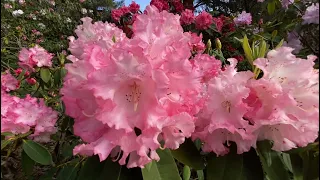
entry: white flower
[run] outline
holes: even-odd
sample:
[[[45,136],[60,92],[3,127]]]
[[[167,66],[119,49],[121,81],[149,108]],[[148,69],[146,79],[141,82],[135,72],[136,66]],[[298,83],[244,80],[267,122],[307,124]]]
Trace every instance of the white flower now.
[[[93,13],[93,10],[90,9],[89,12],[92,13]]]
[[[71,23],[73,21],[68,17],[66,20],[67,23]]]
[[[81,10],[82,14],[86,14],[87,13],[87,9],[83,8]]]
[[[44,16],[45,14],[46,16],[46,10],[45,9],[41,9],[40,12],[40,14]]]
[[[43,23],[39,23],[38,25],[40,28],[41,29],[45,29],[46,27]]]
[[[12,15],[15,17],[19,16],[25,13],[20,9],[18,10],[16,10],[12,12]]]
[[[21,5],[25,4],[25,0],[19,0],[19,4]]]

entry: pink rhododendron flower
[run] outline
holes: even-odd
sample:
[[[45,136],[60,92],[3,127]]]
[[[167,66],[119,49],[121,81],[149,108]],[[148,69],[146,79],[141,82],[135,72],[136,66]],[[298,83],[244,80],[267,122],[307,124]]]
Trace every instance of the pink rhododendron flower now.
[[[222,30],[223,24],[224,26],[223,19],[221,17],[215,18],[214,16],[213,20],[214,24],[215,24],[218,31],[221,32]]]
[[[20,5],[24,5],[25,4],[25,0],[20,0],[18,1]]]
[[[159,11],[163,11],[164,10],[168,11],[170,7],[169,6],[168,2],[165,0],[151,0],[150,5],[152,5],[156,7]]]
[[[6,74],[1,74],[1,90],[3,90],[9,92],[9,91],[17,89],[19,87],[19,83],[17,79],[11,75],[10,71],[8,70],[4,73]]]
[[[191,35],[191,41],[189,43],[190,48],[191,46],[192,51],[196,52],[201,53],[205,50],[205,45],[202,41],[202,34],[199,35],[199,36],[195,33],[190,33]]]
[[[140,9],[140,5],[136,3],[133,1],[132,2],[129,6],[129,9],[131,13],[137,13]]]
[[[237,153],[240,154],[249,150],[254,143],[254,136],[251,134],[246,132],[250,125],[243,117],[248,111],[249,107],[241,100],[249,97],[250,89],[246,87],[247,81],[253,77],[253,73],[248,71],[246,72],[236,72],[235,66],[237,61],[236,59],[227,59],[232,64],[229,66],[217,76],[211,79],[208,83],[208,99],[204,107],[198,115],[198,119],[196,123],[196,128],[195,132],[192,136],[193,140],[198,138],[204,142],[203,151],[208,152],[214,151],[218,156],[227,154],[230,150],[224,144],[225,142],[232,141],[237,144]]]
[[[205,82],[207,82],[212,78],[218,75],[218,74],[221,70],[221,61],[216,59],[215,58],[214,56],[210,56],[207,54],[197,54],[192,60],[192,61],[194,64],[194,65],[200,73],[202,77],[202,81]]]
[[[304,20],[302,24],[310,24],[314,23],[315,24],[319,24],[319,3],[315,3],[317,4],[313,4],[307,8],[305,13],[302,18]]]
[[[7,9],[12,9],[12,5],[7,3],[5,5],[4,3],[4,8]]]
[[[190,137],[194,129],[195,118],[193,116],[198,113],[203,104],[201,94],[203,86],[201,82],[200,73],[193,66],[189,59],[191,55],[191,49],[188,43],[192,40],[190,33],[184,33],[179,21],[179,16],[171,14],[165,11],[160,12],[155,6],[147,6],[145,14],[137,15],[133,28],[134,35],[132,39],[122,38],[123,34],[111,24],[98,22],[94,23],[103,25],[103,30],[107,29],[109,33],[101,33],[96,36],[100,38],[95,39],[95,33],[92,24],[88,25],[81,25],[77,28],[83,32],[90,32],[93,41],[87,41],[84,35],[70,41],[71,46],[83,47],[83,52],[73,51],[71,58],[74,63],[65,65],[68,72],[64,80],[64,85],[61,90],[62,98],[66,106],[66,113],[75,119],[74,133],[82,138],[87,143],[76,146],[73,154],[91,155],[97,154],[102,162],[109,156],[113,157],[123,153],[119,163],[122,165],[126,163],[126,158],[130,157],[126,167],[142,167],[153,160],[160,160],[156,152],[163,140],[165,148],[176,149],[183,143],[186,137]]]
[[[189,25],[193,23],[195,18],[194,14],[192,10],[187,9],[181,13],[181,17],[180,19],[181,25]]]
[[[23,99],[13,96],[1,91],[1,132],[10,132],[16,134],[24,133],[28,132],[32,128],[34,128],[34,132],[29,136],[36,141],[44,142],[48,142],[50,139],[50,135],[56,132],[56,128],[54,126],[57,120],[58,113],[45,105],[43,100],[41,99],[39,104],[37,99],[32,97],[28,95]]]
[[[204,30],[209,28],[213,22],[213,17],[207,12],[204,11],[202,12],[197,16],[196,16],[195,20],[196,28],[200,30]]]
[[[318,136],[319,126],[318,122],[319,116],[319,70],[313,69],[315,56],[308,56],[307,60],[298,58],[291,54],[293,48],[283,47],[276,50],[273,50],[268,53],[267,58],[261,58],[254,61],[254,64],[263,71],[264,75],[261,79],[257,80],[252,79],[248,85],[251,89],[251,99],[247,103],[253,109],[245,116],[254,124],[253,133],[257,136],[257,140],[273,140],[273,149],[277,151],[285,151],[297,147],[302,147],[314,141]]]
[[[117,22],[121,20],[120,19],[123,15],[123,11],[120,9],[113,9],[111,12],[111,16],[113,20]]]
[[[184,7],[182,3],[180,2],[182,1],[174,1],[173,4],[174,7],[177,12],[181,13],[184,9]]]
[[[22,73],[23,69],[19,68],[15,70],[14,71],[16,75],[17,76],[18,76]]]
[[[244,10],[242,13],[238,15],[239,16],[235,18],[234,21],[236,25],[250,25],[252,21],[252,17],[250,13],[246,13]]]
[[[22,67],[32,70],[34,66],[41,67],[45,67],[43,66],[50,67],[52,66],[52,62],[53,54],[49,53],[43,48],[38,45],[35,46],[35,47],[27,49],[23,47],[19,53],[19,65]]]

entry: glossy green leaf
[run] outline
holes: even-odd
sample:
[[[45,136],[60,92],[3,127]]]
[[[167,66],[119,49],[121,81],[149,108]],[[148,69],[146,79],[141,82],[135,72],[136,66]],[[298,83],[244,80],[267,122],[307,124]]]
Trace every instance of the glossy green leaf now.
[[[1,150],[5,148],[11,141],[7,140],[1,140]]]
[[[61,81],[61,71],[59,68],[56,72],[55,70],[54,77],[54,83],[55,85],[59,85]]]
[[[281,158],[278,152],[271,150],[271,143],[268,141],[261,141],[257,143],[257,149],[256,149],[260,159],[264,172],[265,172],[268,179],[273,180],[273,179],[290,180],[289,173],[288,169],[286,167],[283,163],[283,161],[279,158]]]
[[[189,180],[191,176],[191,171],[189,167],[190,166],[185,165],[183,169],[183,180]]]
[[[35,162],[23,151],[22,150],[21,156],[21,160],[22,168],[27,177],[28,177],[32,174],[33,168],[35,164]]]
[[[33,160],[38,163],[42,164],[43,165],[48,165],[52,164],[52,159],[51,155],[47,149],[41,145],[33,141],[29,140],[23,140],[23,149],[28,156]]]
[[[68,165],[63,167],[59,172],[57,176],[57,180],[75,180],[77,178],[77,174],[79,170],[79,166],[78,164],[74,164],[72,165]]]
[[[278,32],[277,30],[274,30],[271,35],[271,39],[273,39],[277,36]]]
[[[224,156],[216,157],[217,156],[213,154],[209,155],[207,169],[206,167],[207,180],[241,180],[245,179],[245,172],[244,168],[243,157],[242,155],[238,155],[234,153],[230,153]]]
[[[151,166],[149,170],[146,168],[141,169],[143,177],[144,180],[181,180],[176,164],[173,157],[172,157],[171,153],[168,149],[162,150],[158,149],[157,152],[160,158],[159,162],[153,161],[151,162]]]
[[[291,165],[292,169],[293,177],[294,180],[303,180],[303,161],[301,157],[297,154],[291,154],[290,157]]]
[[[205,168],[205,163],[201,155],[200,156],[200,152],[192,141],[191,139],[186,139],[186,141],[182,144],[180,146],[177,150],[171,150],[171,152],[172,156],[180,162],[191,167],[192,168],[196,170],[201,170]]]
[[[319,143],[317,142],[315,143],[311,143],[307,146],[302,148],[295,148],[285,152],[285,153],[294,154],[301,153],[312,150],[319,150]]]
[[[49,70],[50,69],[45,68],[41,68],[40,71],[40,76],[42,80],[46,83],[48,83],[51,78],[51,74]]]
[[[315,156],[315,153],[311,152],[312,151],[308,151],[301,154],[303,161],[303,179],[306,180],[314,180],[319,179],[319,156]]]

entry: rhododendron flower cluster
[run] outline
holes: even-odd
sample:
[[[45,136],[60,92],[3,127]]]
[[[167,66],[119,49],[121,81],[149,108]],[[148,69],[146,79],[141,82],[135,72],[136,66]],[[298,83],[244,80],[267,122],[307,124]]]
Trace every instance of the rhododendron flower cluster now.
[[[213,22],[213,17],[208,12],[204,11],[200,13],[195,19],[196,28],[200,30],[203,30],[208,29]]]
[[[181,19],[180,17],[181,25],[189,25],[193,23],[195,18],[194,14],[192,10],[187,9],[181,13]]]
[[[252,21],[252,17],[250,13],[246,13],[244,10],[242,13],[238,15],[239,16],[235,18],[234,21],[236,25],[250,25]]]
[[[79,136],[87,143],[75,147],[74,154],[92,155],[98,154],[102,162],[109,156],[116,156],[122,154],[119,164],[124,164],[129,156],[128,167],[142,167],[153,160],[159,160],[156,149],[160,148],[162,142],[164,148],[177,149],[194,130],[194,115],[201,109],[203,87],[201,83],[201,75],[199,71],[189,60],[192,50],[190,45],[192,38],[190,33],[184,33],[179,21],[179,16],[164,11],[160,12],[155,6],[148,6],[145,14],[138,15],[133,25],[134,35],[132,39],[127,39],[121,30],[108,23],[97,22],[91,25],[91,18],[83,18],[84,24],[79,26],[76,31],[78,38],[70,37],[70,50],[73,55],[69,57],[74,63],[65,66],[68,72],[64,80],[64,86],[61,90],[63,100],[66,106],[66,113],[75,119],[74,133]]]
[[[19,53],[19,66],[27,69],[32,71],[35,66],[40,67],[50,67],[52,66],[52,62],[53,54],[49,53],[43,48],[38,45],[35,46],[35,47],[27,49],[23,47]]]
[[[307,8],[305,13],[302,18],[304,20],[303,23],[304,24],[309,24],[313,23],[315,24],[319,24],[319,3],[315,3],[317,4],[313,4]]]
[[[1,75],[1,132],[10,132],[16,134],[26,133],[32,129],[34,129],[33,133],[29,136],[36,141],[47,142],[50,140],[50,135],[56,133],[56,127],[54,127],[57,120],[58,113],[45,105],[45,104],[42,98],[39,103],[37,98],[34,98],[29,95],[22,99],[18,97],[6,93],[10,90],[16,90],[16,81],[13,76],[8,73],[5,75]]]
[[[238,154],[248,151],[252,147],[256,147],[256,140],[269,140],[273,141],[273,149],[277,151],[285,151],[293,148],[306,146],[309,143],[314,142],[318,135],[319,127],[318,123],[319,113],[319,107],[318,103],[319,99],[319,71],[313,69],[315,56],[308,56],[308,60],[297,58],[292,54],[293,48],[284,47],[279,49],[270,51],[266,58],[261,58],[254,61],[254,64],[262,70],[264,74],[262,78],[257,80],[253,78],[253,73],[249,72],[236,72],[235,65],[236,59],[228,59],[232,64],[208,82],[208,98],[204,107],[197,116],[196,129],[192,136],[193,139],[200,138],[204,143],[203,150],[208,152],[212,151],[219,155],[223,155],[229,152],[228,147],[223,143],[231,141],[237,143],[237,150]]]

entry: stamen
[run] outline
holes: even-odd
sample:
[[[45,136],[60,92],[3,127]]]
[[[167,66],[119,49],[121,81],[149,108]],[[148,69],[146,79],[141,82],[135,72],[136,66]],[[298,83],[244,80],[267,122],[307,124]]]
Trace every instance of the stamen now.
[[[231,103],[229,101],[225,101],[221,103],[222,107],[226,109],[228,113],[229,112],[230,114],[231,108]]]

